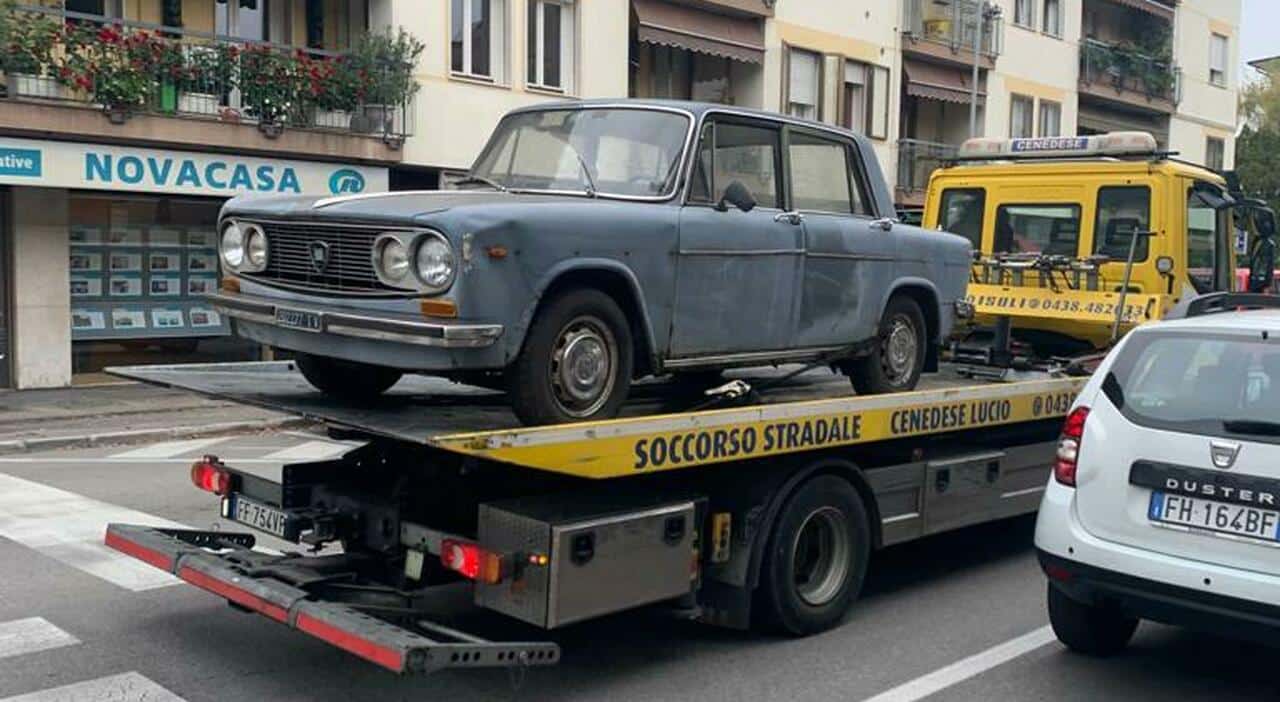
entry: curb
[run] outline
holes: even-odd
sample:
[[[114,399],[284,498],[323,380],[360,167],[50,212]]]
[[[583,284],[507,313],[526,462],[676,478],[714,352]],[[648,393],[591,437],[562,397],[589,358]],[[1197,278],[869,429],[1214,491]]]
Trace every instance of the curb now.
[[[316,422],[300,417],[285,417],[260,420],[227,422],[151,429],[133,430],[93,434],[23,439],[0,441],[0,455],[6,455],[41,450],[84,448],[107,445],[120,445],[168,439],[204,437],[225,434],[230,435],[267,430],[298,429],[313,426]]]

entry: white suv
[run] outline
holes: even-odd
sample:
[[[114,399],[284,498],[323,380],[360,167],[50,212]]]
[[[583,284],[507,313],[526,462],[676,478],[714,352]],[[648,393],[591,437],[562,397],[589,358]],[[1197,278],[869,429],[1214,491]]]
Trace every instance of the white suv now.
[[[1134,329],[1108,356],[1077,399],[1060,438],[1056,463],[1039,511],[1035,541],[1042,568],[1049,578],[1048,611],[1056,636],[1072,650],[1095,655],[1115,654],[1125,647],[1142,618],[1275,644],[1280,640],[1280,309],[1216,312],[1244,307],[1280,307],[1277,298],[1221,294],[1192,302],[1186,318]]]

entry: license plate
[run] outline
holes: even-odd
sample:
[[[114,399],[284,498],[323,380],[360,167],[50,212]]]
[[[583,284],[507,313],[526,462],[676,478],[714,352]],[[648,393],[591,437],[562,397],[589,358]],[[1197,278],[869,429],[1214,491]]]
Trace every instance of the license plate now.
[[[1252,507],[1154,491],[1151,495],[1148,516],[1151,521],[1275,542],[1280,540],[1280,511],[1259,509]]]
[[[229,508],[224,516],[238,522],[287,540],[288,536],[289,516],[284,512],[276,508],[261,503],[241,495],[234,495],[229,498]]]
[[[322,322],[320,314],[313,312],[283,308],[277,308],[275,318],[278,324],[282,326],[307,331],[318,332],[322,331]]]

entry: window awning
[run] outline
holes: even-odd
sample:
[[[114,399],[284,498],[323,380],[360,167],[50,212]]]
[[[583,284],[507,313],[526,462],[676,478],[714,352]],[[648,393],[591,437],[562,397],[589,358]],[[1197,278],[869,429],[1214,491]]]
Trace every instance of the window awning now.
[[[1118,4],[1145,12],[1164,19],[1170,22],[1174,22],[1175,10],[1167,4],[1153,0],[1112,0]]]
[[[936,64],[907,59],[903,62],[907,80],[907,94],[916,97],[969,105],[971,97],[971,69],[943,66]],[[978,92],[978,105],[985,104],[985,74],[979,79]]]
[[[763,25],[759,18],[724,15],[693,7],[657,0],[631,0],[638,22],[638,41],[674,47],[751,63],[763,63],[765,53]]]

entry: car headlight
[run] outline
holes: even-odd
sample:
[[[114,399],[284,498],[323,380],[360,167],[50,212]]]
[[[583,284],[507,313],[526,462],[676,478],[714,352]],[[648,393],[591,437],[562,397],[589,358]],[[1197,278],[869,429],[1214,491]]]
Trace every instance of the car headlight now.
[[[244,232],[237,222],[230,222],[224,227],[220,241],[220,255],[225,266],[232,270],[238,270],[243,264],[245,260],[245,247]]]
[[[435,293],[445,292],[452,284],[456,271],[456,263],[453,248],[443,237],[436,235],[423,237],[422,242],[418,245],[415,257],[415,267],[418,278],[428,292]]]
[[[409,254],[404,244],[394,237],[390,237],[383,240],[379,249],[377,259],[378,266],[383,277],[390,281],[399,283],[408,277],[410,267]]]
[[[267,237],[263,230],[255,225],[246,226],[247,233],[245,237],[244,250],[245,268],[253,272],[260,272],[266,269],[269,257],[269,249]]]

